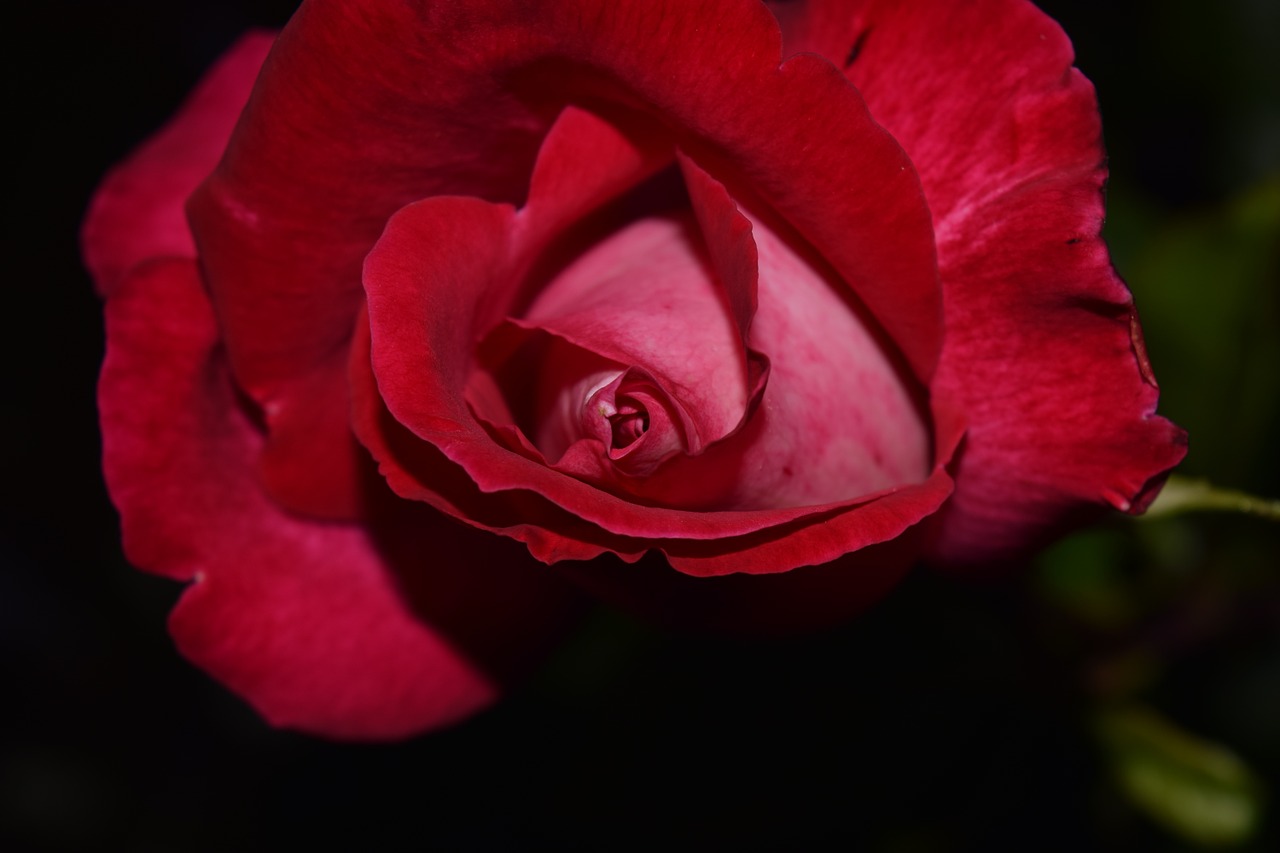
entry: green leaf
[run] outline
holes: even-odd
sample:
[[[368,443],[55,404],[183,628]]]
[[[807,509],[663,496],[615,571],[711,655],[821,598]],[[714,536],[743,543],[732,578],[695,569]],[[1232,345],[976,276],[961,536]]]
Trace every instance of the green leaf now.
[[[1244,843],[1256,832],[1261,819],[1263,794],[1260,783],[1239,758],[1222,746],[1191,736],[1147,708],[1133,705],[1108,710],[1099,715],[1098,730],[1117,783],[1130,801],[1156,822],[1192,843],[1207,847],[1221,847]]]

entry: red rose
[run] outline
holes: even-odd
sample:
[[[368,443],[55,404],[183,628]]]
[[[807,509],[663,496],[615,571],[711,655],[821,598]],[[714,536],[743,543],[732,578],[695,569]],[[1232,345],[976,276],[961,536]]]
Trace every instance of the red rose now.
[[[84,227],[85,256],[106,300],[109,345],[100,391],[107,482],[122,516],[127,555],[142,568],[192,582],[171,618],[179,647],[275,722],[337,737],[393,737],[448,723],[479,709],[570,620],[578,586],[711,627],[793,628],[846,616],[882,593],[917,559],[958,566],[1009,561],[1095,508],[1141,511],[1184,450],[1181,431],[1153,414],[1157,395],[1131,302],[1100,238],[1104,173],[1095,100],[1059,27],[1026,2],[681,0],[398,2],[311,0],[279,35],[250,34],[216,66],[172,123],[106,179]]]

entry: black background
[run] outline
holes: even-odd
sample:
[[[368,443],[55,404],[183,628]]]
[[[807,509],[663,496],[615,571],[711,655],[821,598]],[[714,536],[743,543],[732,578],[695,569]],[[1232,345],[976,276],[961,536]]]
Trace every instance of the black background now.
[[[176,656],[163,627],[178,586],[131,570],[119,551],[117,519],[102,486],[93,388],[103,346],[100,310],[79,260],[76,228],[101,173],[164,121],[207,65],[249,25],[280,26],[294,7],[289,2],[57,2],[5,10],[5,274],[0,560],[0,841],[35,850],[255,850],[307,844],[372,849],[754,849],[993,850],[1181,849],[1181,844],[1125,804],[1106,780],[1076,660],[1043,642],[1044,604],[1025,581],[980,587],[919,573],[861,621],[830,634],[780,643],[741,643],[663,633],[604,610],[541,674],[497,708],[455,729],[392,746],[340,745],[269,729],[244,704]],[[1081,66],[1099,88],[1114,178],[1114,198],[1141,220],[1178,221],[1210,211],[1275,171],[1274,70],[1267,72],[1268,36],[1240,22],[1275,22],[1259,1],[1200,7],[1198,3],[1057,1],[1045,5],[1074,39]],[[1274,781],[1280,762],[1274,731],[1217,711],[1207,697],[1236,688],[1221,674],[1240,671],[1264,687],[1237,700],[1249,712],[1278,695],[1280,646],[1273,624],[1244,634],[1222,631],[1182,655],[1153,698],[1172,718],[1237,747]],[[1209,550],[1246,537],[1256,557],[1278,540],[1247,522],[1222,521],[1199,534]],[[1275,451],[1246,448],[1233,483],[1275,492]],[[1208,417],[1162,373],[1171,412],[1186,425]],[[1177,345],[1148,328],[1157,370]]]

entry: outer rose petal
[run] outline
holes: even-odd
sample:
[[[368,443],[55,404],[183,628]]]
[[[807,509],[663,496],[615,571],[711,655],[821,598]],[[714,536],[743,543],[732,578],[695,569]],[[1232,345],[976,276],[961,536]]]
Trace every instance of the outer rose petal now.
[[[106,480],[122,517],[127,554],[141,568],[193,582],[174,612],[170,628],[184,654],[245,697],[271,722],[340,738],[394,738],[457,721],[493,701],[497,681],[544,641],[567,613],[559,586],[509,542],[469,532],[420,506],[383,507],[378,528],[305,522],[286,515],[260,491],[252,469],[261,439],[241,410],[218,348],[217,331],[194,264],[189,261],[161,261],[141,266],[121,284],[107,306],[109,348],[100,386]]]
[[[195,249],[183,209],[187,197],[216,166],[275,36],[271,32],[252,32],[242,37],[207,73],[166,127],[138,148],[130,157],[112,170],[94,196],[82,232],[84,259],[102,295],[109,294],[133,265],[157,257],[195,257]]]
[[[784,26],[785,52],[814,51],[841,66],[866,99],[875,120],[888,129],[906,149],[920,175],[935,225],[945,224],[973,204],[1002,193],[1028,179],[1057,173],[1084,153],[1091,168],[1100,161],[1097,111],[1089,85],[1071,67],[1073,57],[1070,42],[1056,23],[1026,0],[972,0],[960,3],[944,0],[792,0],[774,6]]]
[[[242,37],[205,75],[171,122],[111,172],[93,198],[82,232],[84,257],[101,295],[109,295],[132,266],[156,258],[197,256],[183,206],[191,194],[217,165],[275,38],[274,32],[252,32]],[[261,458],[264,482],[274,495],[292,508],[318,516],[350,519],[358,515],[359,479],[368,457],[350,435],[344,364],[340,359],[335,371],[312,370],[299,384],[303,387],[291,406],[273,408],[265,415],[272,437]],[[319,447],[325,464],[315,464]]]
[[[274,499],[289,509],[309,516],[339,520],[356,520],[362,517],[362,479],[371,470],[368,454],[355,439],[350,426],[350,396],[343,363],[324,364],[296,381],[298,393],[289,399],[267,408],[263,413],[268,435],[259,459],[262,484]]]
[[[973,215],[992,224],[982,232],[976,228],[939,244],[956,297],[947,309],[952,327],[934,389],[962,400],[971,425],[957,472],[957,493],[941,515],[941,533],[933,548],[939,562],[968,564],[989,563],[1015,556],[1077,520],[1082,508],[1105,503],[1123,511],[1140,512],[1153,499],[1167,472],[1185,455],[1185,433],[1154,413],[1158,392],[1147,361],[1133,307],[1096,234],[1102,218],[1101,187],[1072,177],[1000,199],[988,215]],[[1075,222],[1063,213],[1064,208],[1075,211]]]
[[[1024,0],[957,3],[946,0],[875,0],[854,4],[832,0],[801,0],[775,5],[790,51],[812,50],[847,63],[846,73],[864,94],[874,116],[905,146],[921,176],[934,220],[946,309],[946,337],[935,389],[960,403],[971,428],[957,470],[956,494],[945,509],[932,556],[942,563],[980,564],[1010,558],[1052,535],[1087,509],[1106,504],[1134,513],[1146,507],[1168,470],[1185,454],[1185,434],[1155,413],[1157,394],[1128,292],[1111,267],[1101,236],[1105,172],[1096,100],[1089,82],[1073,67],[1071,45],[1057,24]]]

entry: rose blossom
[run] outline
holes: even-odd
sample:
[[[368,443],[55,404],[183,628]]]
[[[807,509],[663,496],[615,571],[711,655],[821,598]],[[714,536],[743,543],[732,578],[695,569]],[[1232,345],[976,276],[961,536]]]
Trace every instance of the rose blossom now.
[[[1130,298],[1101,243],[1103,164],[1095,99],[1057,25],[1021,0],[877,2],[850,0],[651,2],[620,0],[417,2],[310,0],[279,35],[248,34],[211,71],[173,121],[110,175],[95,198],[83,233],[87,262],[106,300],[108,347],[100,388],[105,474],[134,564],[190,583],[170,623],[180,650],[277,723],[337,737],[388,738],[450,723],[484,706],[573,620],[581,587],[650,613],[701,626],[773,631],[822,624],[865,607],[919,560],[960,568],[1006,563],[1102,507],[1141,512],[1184,451],[1182,432],[1154,414],[1157,393]]]

